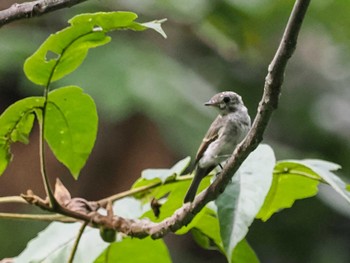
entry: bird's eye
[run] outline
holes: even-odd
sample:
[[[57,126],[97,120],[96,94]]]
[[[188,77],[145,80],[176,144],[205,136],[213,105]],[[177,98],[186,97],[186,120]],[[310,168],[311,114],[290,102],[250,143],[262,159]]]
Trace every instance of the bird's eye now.
[[[231,97],[225,96],[223,99],[224,102],[226,103],[230,102],[231,99],[229,98]]]

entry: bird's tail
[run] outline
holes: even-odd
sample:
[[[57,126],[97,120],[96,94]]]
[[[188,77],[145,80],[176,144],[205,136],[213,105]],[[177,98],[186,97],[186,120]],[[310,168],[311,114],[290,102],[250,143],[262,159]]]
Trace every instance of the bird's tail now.
[[[194,200],[197,190],[201,181],[213,168],[205,169],[197,167],[194,178],[186,194],[184,199],[184,203],[191,202]]]

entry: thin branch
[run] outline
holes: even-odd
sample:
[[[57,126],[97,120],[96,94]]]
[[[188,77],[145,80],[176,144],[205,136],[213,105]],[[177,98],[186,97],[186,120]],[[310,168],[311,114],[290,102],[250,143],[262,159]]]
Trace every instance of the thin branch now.
[[[54,221],[68,223],[76,222],[77,220],[73,218],[71,218],[58,214],[50,214],[46,215],[40,214],[26,214],[8,213],[0,213],[0,219],[7,219],[26,220],[41,221],[48,222],[52,222]]]
[[[78,235],[74,243],[72,250],[70,254],[70,256],[68,260],[68,263],[73,263],[76,252],[80,241],[83,233],[87,225],[87,222],[84,222],[80,228],[78,234]]]
[[[0,197],[0,204],[3,203],[22,203],[27,204],[27,203],[22,197],[18,196],[6,196],[4,197]]]
[[[194,176],[190,176],[188,175],[186,176],[180,176],[175,179],[176,180],[167,181],[163,184],[161,181],[151,184],[139,187],[133,189],[118,193],[114,195],[105,198],[98,201],[97,202],[100,206],[101,207],[106,207],[107,203],[109,202],[113,202],[117,200],[121,199],[125,197],[132,196],[145,192],[161,185],[170,184],[175,183],[181,181],[192,180]]]
[[[40,16],[46,13],[52,12],[61,9],[73,6],[88,0],[37,0],[35,1],[27,2],[19,4],[16,3],[7,9],[0,11],[0,27],[11,22],[22,19]]]

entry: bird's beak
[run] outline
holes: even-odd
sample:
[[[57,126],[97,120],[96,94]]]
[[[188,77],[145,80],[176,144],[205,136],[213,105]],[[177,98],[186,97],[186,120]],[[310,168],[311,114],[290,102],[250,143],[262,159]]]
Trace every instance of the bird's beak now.
[[[205,103],[203,104],[206,106],[215,106],[218,104],[214,101],[211,100]]]

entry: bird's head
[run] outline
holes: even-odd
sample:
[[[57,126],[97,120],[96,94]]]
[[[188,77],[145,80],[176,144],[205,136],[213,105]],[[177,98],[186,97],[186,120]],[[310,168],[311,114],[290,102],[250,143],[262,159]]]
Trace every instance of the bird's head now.
[[[242,108],[243,107],[245,107],[242,100],[241,96],[234,92],[230,91],[224,91],[226,92],[221,92],[213,96],[209,101],[204,104],[206,106],[210,106],[217,107],[220,111],[220,113],[224,115],[229,113],[234,112]]]

